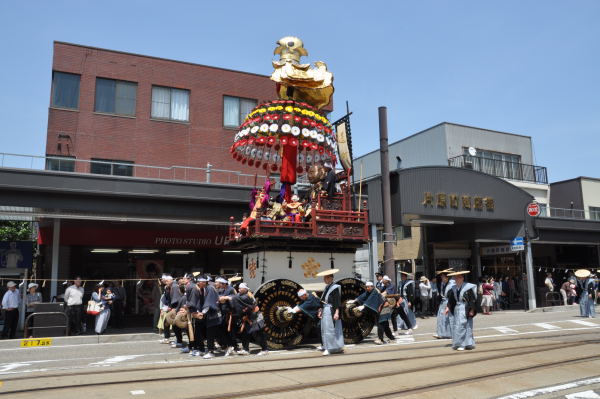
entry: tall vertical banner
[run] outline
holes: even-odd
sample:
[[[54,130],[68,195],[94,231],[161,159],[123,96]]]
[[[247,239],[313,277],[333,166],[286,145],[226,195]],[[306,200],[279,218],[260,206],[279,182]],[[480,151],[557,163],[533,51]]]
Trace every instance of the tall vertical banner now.
[[[348,114],[343,117],[334,123],[336,131],[336,135],[340,162],[346,171],[351,170],[353,165],[352,159],[352,144],[351,139],[350,118],[350,114]]]

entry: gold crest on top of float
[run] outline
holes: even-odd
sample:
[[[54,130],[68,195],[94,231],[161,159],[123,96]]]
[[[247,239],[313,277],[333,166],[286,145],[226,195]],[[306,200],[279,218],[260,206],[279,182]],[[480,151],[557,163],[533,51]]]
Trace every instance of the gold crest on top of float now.
[[[308,54],[301,39],[292,36],[288,36],[281,39],[277,42],[278,47],[274,50],[274,55],[280,55],[280,59],[273,62],[274,71],[270,79],[278,83],[277,91],[280,99],[305,102],[319,109],[329,104],[334,91],[333,82],[333,74],[327,70],[327,65],[321,61],[316,61],[312,69],[309,64],[300,64],[300,60],[302,56],[307,56]]]

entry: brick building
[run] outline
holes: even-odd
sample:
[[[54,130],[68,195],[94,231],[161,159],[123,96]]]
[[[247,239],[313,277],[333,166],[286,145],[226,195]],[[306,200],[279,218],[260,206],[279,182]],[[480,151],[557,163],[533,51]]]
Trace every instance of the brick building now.
[[[155,177],[205,181],[205,170],[190,168],[206,168],[209,162],[215,170],[212,181],[224,181],[226,173],[217,170],[244,170],[231,157],[228,150],[240,121],[258,102],[276,97],[274,84],[268,76],[196,64],[54,41],[53,76],[48,123],[46,155],[53,157],[47,160],[46,169],[143,177]],[[166,169],[150,168],[136,165],[160,166]]]

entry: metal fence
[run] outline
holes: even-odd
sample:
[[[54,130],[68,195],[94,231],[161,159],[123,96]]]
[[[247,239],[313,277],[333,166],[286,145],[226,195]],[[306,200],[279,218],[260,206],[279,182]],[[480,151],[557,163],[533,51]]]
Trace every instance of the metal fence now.
[[[546,167],[525,164],[475,156],[465,155],[461,155],[448,159],[449,166],[470,169],[483,172],[497,177],[516,180],[544,184],[548,184],[547,170]]]
[[[595,211],[586,210],[580,209],[560,208],[554,207],[543,209],[540,215],[542,217],[585,220],[589,220],[600,221],[600,213]]]
[[[253,187],[256,184],[261,185],[267,175],[256,173],[243,173],[239,171],[220,169],[214,168],[208,161],[206,167],[173,166],[165,167],[114,161],[89,160],[55,156],[42,156],[7,153],[0,153],[0,167],[42,170],[48,170],[89,174],[98,174],[113,175],[121,177],[128,177],[210,183]],[[305,178],[301,177],[298,183],[302,185],[306,183]]]

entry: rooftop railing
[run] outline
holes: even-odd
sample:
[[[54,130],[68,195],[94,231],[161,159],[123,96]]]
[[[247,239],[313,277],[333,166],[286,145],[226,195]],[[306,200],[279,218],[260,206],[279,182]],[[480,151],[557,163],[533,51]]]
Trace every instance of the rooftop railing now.
[[[558,218],[567,219],[587,220],[591,220],[600,222],[600,211],[578,209],[564,208],[551,207],[547,208],[542,208],[541,211],[540,217]]]
[[[0,153],[0,167],[40,170],[47,170],[91,174],[110,175],[122,177],[128,177],[210,183],[253,187],[257,184],[261,185],[267,175],[256,173],[243,173],[239,171],[214,168],[209,162],[206,167],[175,166],[157,166],[118,161],[94,160],[81,159],[57,156],[42,156],[8,153]],[[300,178],[298,184],[309,183]],[[256,171],[264,173],[262,169]]]
[[[448,160],[449,166],[470,169],[483,172],[498,177],[513,180],[543,184],[548,184],[547,170],[546,167],[525,164],[476,156],[466,155],[459,155]]]

